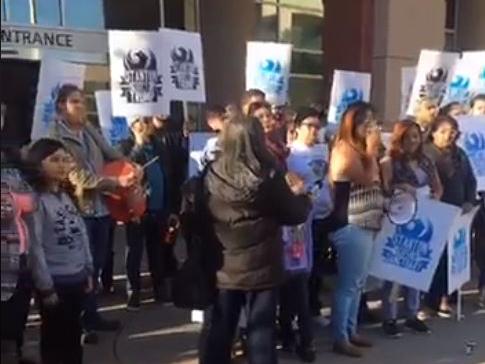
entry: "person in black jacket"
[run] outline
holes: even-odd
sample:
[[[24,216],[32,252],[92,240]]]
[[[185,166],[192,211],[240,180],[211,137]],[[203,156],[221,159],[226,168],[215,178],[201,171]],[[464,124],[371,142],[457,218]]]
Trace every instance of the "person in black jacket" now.
[[[297,176],[289,174],[284,175],[276,169],[276,162],[266,148],[262,126],[257,119],[245,119],[239,115],[228,121],[221,137],[222,152],[219,158],[210,165],[204,180],[205,188],[208,195],[207,203],[216,237],[223,248],[223,262],[217,276],[218,295],[210,313],[210,319],[206,321],[199,356],[201,364],[229,364],[232,343],[241,311],[244,307],[247,317],[249,362],[253,364],[277,364],[275,333],[277,290],[284,276],[281,226],[301,224],[306,220],[311,208],[310,198],[304,193],[304,184]]]
[[[440,116],[430,125],[430,134],[431,142],[425,145],[424,152],[435,164],[444,190],[440,201],[462,208],[464,214],[471,211],[476,201],[477,191],[477,182],[469,160],[464,150],[456,145],[459,135],[459,127],[457,121],[453,118],[449,116]],[[452,313],[447,294],[447,288],[448,284],[447,275],[448,270],[447,265],[447,250],[445,249],[433,279],[427,298],[428,307],[436,312],[441,317],[451,317]]]
[[[164,241],[168,226],[177,223],[177,217],[173,214],[176,210],[171,199],[170,186],[172,176],[169,161],[158,139],[154,137],[151,118],[138,118],[131,124],[132,138],[121,143],[122,152],[134,162],[145,167],[144,182],[147,193],[147,210],[140,220],[128,223],[126,227],[128,247],[126,261],[126,267],[128,278],[128,300],[127,309],[133,311],[139,310],[140,304],[140,268],[143,250],[143,240],[146,244],[148,261],[153,285],[155,300],[160,301],[166,301],[170,299],[169,289],[170,285],[168,280],[177,269],[177,263],[174,254],[172,241]]]

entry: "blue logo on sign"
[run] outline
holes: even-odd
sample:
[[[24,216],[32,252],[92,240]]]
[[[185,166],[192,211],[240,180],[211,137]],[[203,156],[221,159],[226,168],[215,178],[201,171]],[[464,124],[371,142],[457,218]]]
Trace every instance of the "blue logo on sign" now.
[[[113,117],[112,120],[112,127],[109,131],[109,136],[111,144],[111,145],[115,146],[125,139],[129,136],[129,131],[128,124],[125,117]]]
[[[341,96],[340,100],[337,105],[336,116],[336,121],[340,121],[343,114],[348,107],[353,104],[359,101],[363,101],[363,91],[355,88],[351,88],[344,91]]]
[[[449,87],[449,97],[454,100],[465,100],[469,98],[470,94],[469,88],[470,86],[470,78],[462,75],[456,75],[453,79]]]
[[[260,63],[258,68],[259,78],[259,82],[262,86],[262,88],[272,93],[279,95],[283,92],[284,86],[284,70],[280,60],[266,59]]]
[[[405,225],[397,227],[393,236],[388,238],[382,253],[383,262],[389,264],[397,266],[414,272],[419,273],[428,268],[431,261],[432,250],[430,245],[433,235],[433,227],[430,220],[425,221],[418,219]]]
[[[56,105],[55,105],[57,98],[58,93],[61,87],[60,83],[57,84],[57,85],[53,87],[48,98],[43,104],[43,112],[41,120],[43,124],[46,128],[53,119],[56,111]]]
[[[480,177],[485,175],[485,135],[479,132],[470,132],[464,134],[464,147],[470,160],[470,161],[474,168],[475,173]]]
[[[459,274],[467,268],[469,259],[467,245],[465,240],[466,238],[466,233],[465,228],[461,228],[455,235],[453,241],[452,262],[451,266],[451,270],[452,274]]]

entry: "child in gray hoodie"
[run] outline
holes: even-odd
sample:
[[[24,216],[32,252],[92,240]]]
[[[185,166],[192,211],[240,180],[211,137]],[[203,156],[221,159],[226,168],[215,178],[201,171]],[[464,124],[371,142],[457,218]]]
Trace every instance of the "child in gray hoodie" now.
[[[37,210],[34,215],[38,243],[31,247],[32,255],[32,266],[35,285],[40,295],[40,310],[42,319],[41,334],[41,357],[43,363],[76,364],[82,363],[81,331],[81,311],[85,294],[92,289],[92,280],[93,266],[89,246],[89,241],[83,219],[69,194],[67,177],[72,165],[72,159],[61,142],[51,139],[39,139],[28,151],[28,161],[37,167],[31,179],[31,183],[38,195]]]

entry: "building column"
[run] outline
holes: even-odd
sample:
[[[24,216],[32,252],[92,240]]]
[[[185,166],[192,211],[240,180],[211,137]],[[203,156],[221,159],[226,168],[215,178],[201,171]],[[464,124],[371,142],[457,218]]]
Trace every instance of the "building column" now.
[[[457,9],[458,13],[457,22],[457,35],[458,39],[457,43],[460,50],[481,50],[485,49],[485,1],[481,0],[457,0]]]
[[[246,42],[252,39],[256,22],[256,7],[254,1],[205,0],[200,2],[200,11],[201,33],[203,40],[204,64],[206,80],[207,101],[210,105],[215,103],[224,105],[233,102],[238,102],[245,88]]]
[[[372,56],[372,100],[385,122],[396,121],[400,113],[400,106],[401,68],[407,66],[416,66],[421,49],[443,49],[445,40],[444,36],[445,16],[445,0],[374,0],[374,44]]]

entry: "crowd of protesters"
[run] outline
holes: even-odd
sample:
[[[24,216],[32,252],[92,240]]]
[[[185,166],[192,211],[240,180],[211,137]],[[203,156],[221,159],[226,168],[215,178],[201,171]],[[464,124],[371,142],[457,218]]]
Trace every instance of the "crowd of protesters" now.
[[[206,216],[198,223],[207,225],[200,245],[211,239],[214,249],[207,249],[205,254],[214,254],[214,284],[217,289],[211,304],[206,307],[199,345],[199,357],[202,364],[230,364],[236,337],[243,339],[250,364],[278,363],[277,346],[306,362],[316,361],[315,339],[319,334],[317,322],[324,322],[321,312],[322,279],[326,275],[337,275],[331,307],[333,352],[359,358],[374,344],[358,331],[360,313],[367,308],[364,292],[376,236],[382,227],[385,199],[398,187],[416,194],[425,188],[429,197],[470,211],[476,203],[482,206],[473,223],[474,256],[480,272],[478,305],[485,307],[485,210],[468,157],[456,143],[460,132],[456,117],[464,114],[485,115],[485,95],[477,95],[468,106],[452,103],[441,108],[425,97],[418,103],[414,114],[395,123],[389,147],[383,146],[381,124],[371,103],[357,102],[344,111],[338,131],[327,128],[324,112],[314,107],[276,107],[267,102],[261,90],[248,90],[239,104],[207,107],[207,126],[215,133],[202,152],[199,191]],[[99,331],[116,331],[121,323],[104,319],[98,311],[98,294],[112,291],[114,222],[105,198],[120,188],[142,187],[146,195],[146,212],[125,224],[126,240],[127,310],[141,310],[141,262],[145,246],[155,301],[171,302],[172,280],[181,266],[174,253],[177,229],[181,226],[184,237],[190,236],[191,227],[180,213],[184,197],[188,152],[188,130],[170,131],[170,120],[160,117],[140,117],[130,121],[131,136],[116,147],[110,146],[96,127],[87,122],[83,91],[72,85],[64,85],[59,92],[56,104],[57,114],[49,136],[34,142],[24,152],[2,145],[2,231],[5,223],[13,223],[12,243],[6,251],[2,240],[2,340],[14,340],[19,350],[32,296],[38,304],[41,317],[41,360],[43,364],[74,364],[83,362],[82,344],[97,344]],[[382,331],[392,337],[402,336],[397,300],[402,287],[405,303],[405,327],[419,333],[431,333],[430,316],[452,317],[455,297],[447,295],[447,255],[444,251],[428,294],[390,282],[382,282]],[[128,161],[135,166],[133,173],[106,178],[102,168],[111,161]],[[185,238],[190,256],[190,239]]]

